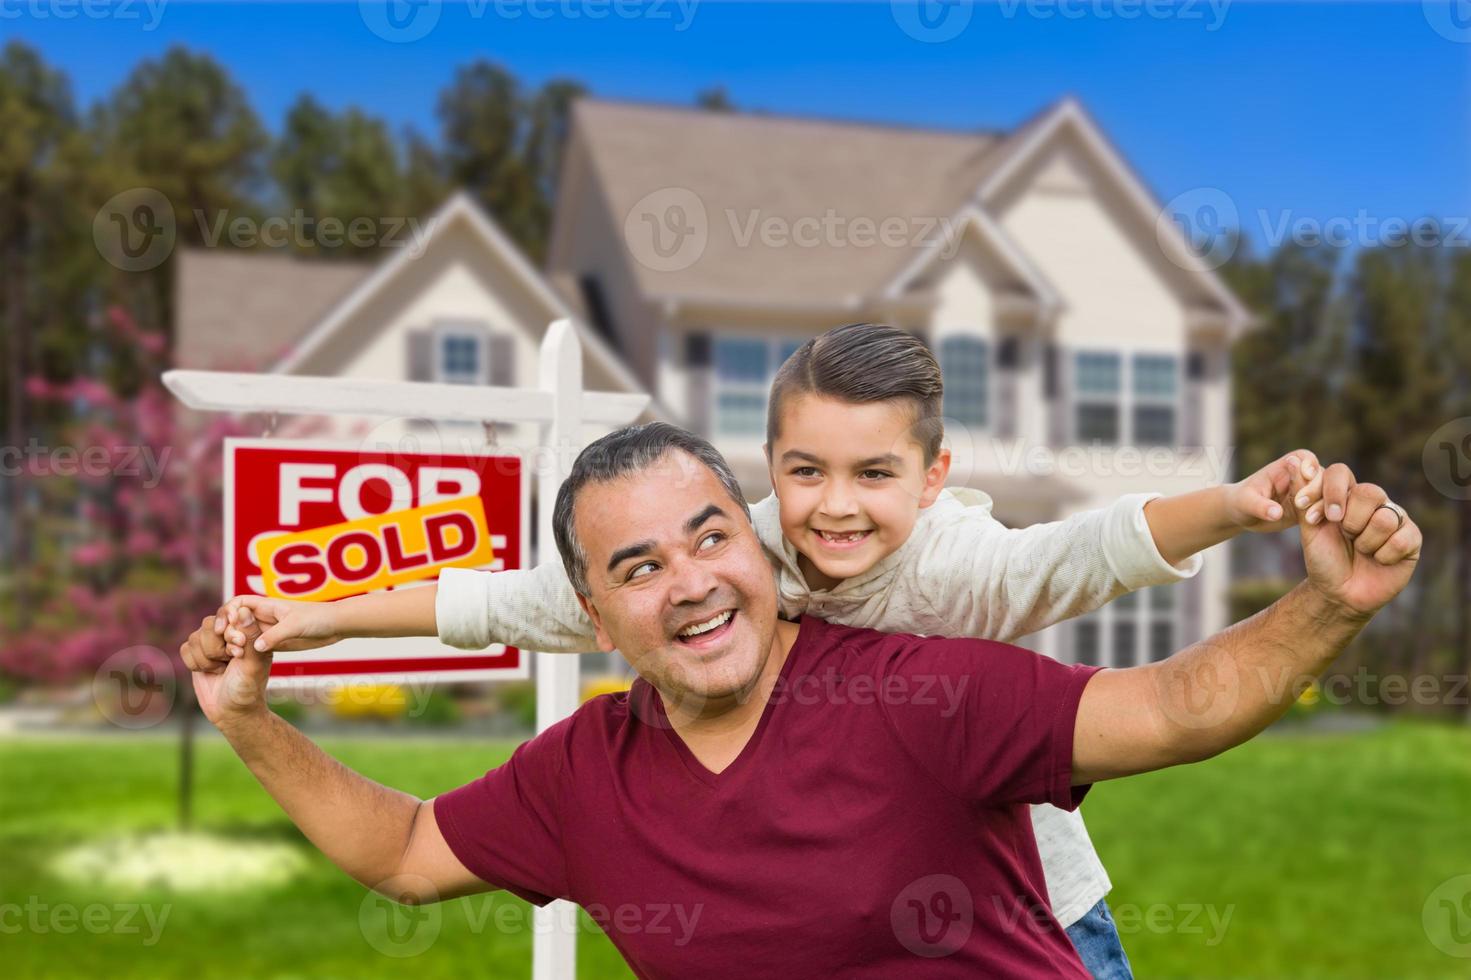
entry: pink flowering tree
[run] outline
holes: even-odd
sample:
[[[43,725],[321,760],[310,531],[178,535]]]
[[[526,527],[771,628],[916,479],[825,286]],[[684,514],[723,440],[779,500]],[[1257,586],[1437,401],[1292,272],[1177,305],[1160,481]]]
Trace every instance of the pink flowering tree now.
[[[218,602],[222,541],[219,499],[223,437],[246,431],[225,415],[190,421],[159,382],[166,345],[160,332],[143,329],[123,310],[113,307],[105,318],[110,340],[129,346],[143,362],[144,386],[125,398],[97,379],[84,377],[63,384],[29,378],[26,391],[34,401],[54,404],[73,420],[63,429],[63,444],[25,455],[23,464],[43,499],[45,549],[40,557],[40,602],[28,630],[18,635],[0,636],[0,670],[19,680],[56,684],[87,678],[118,650],[153,646],[178,664],[178,644]]]
[[[27,477],[42,498],[39,540],[47,542],[34,575],[38,605],[22,633],[0,636],[0,671],[17,681],[55,685],[95,679],[102,665],[144,657],[164,699],[159,720],[171,713],[181,718],[180,822],[190,822],[194,700],[177,647],[219,603],[223,531],[220,502],[223,438],[248,432],[240,423],[222,415],[198,416],[185,412],[159,382],[167,348],[161,332],[143,328],[122,309],[112,308],[105,317],[106,342],[135,352],[143,384],[126,397],[98,379],[84,377],[62,384],[29,378],[27,394],[69,421],[63,426],[61,443],[24,456]],[[109,687],[93,683],[100,702]]]

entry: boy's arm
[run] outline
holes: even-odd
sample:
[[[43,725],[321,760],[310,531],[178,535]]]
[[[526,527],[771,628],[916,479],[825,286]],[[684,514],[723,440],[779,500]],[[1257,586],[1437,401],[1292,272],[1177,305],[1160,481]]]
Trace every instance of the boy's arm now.
[[[372,593],[331,602],[316,602],[280,599],[257,595],[238,595],[227,602],[224,616],[216,617],[214,631],[222,636],[231,656],[239,656],[250,630],[254,648],[260,652],[296,651],[320,648],[352,637],[377,638],[435,635],[436,585],[430,585]],[[262,629],[255,637],[255,627]]]
[[[1126,592],[1190,578],[1200,569],[1199,551],[1232,537],[1242,529],[1277,530],[1294,524],[1306,506],[1309,524],[1321,519],[1329,495],[1342,502],[1348,490],[1341,482],[1326,481],[1313,453],[1302,449],[1281,458],[1239,483],[1175,496],[1130,494],[1105,508],[1075,514],[1064,520],[1009,530],[982,508],[970,508],[933,530],[919,552],[915,590],[927,597],[942,633],[1010,641],[1095,609]],[[1300,473],[1298,498],[1290,500],[1292,478]]]
[[[934,620],[926,632],[1011,641],[1068,618],[1088,613],[1127,591],[1193,577],[1201,566],[1198,557],[1177,565],[1166,562],[1154,545],[1143,508],[1154,501],[1149,494],[1132,494],[1107,507],[1075,514],[1063,520],[1012,530],[995,519],[986,508],[967,507],[940,521],[923,523],[914,533],[925,535],[912,570],[912,590],[927,601]],[[883,623],[875,628],[904,629],[905,625]]]
[[[580,653],[600,651],[595,632],[560,562],[553,560],[529,570],[515,570],[491,573],[464,569],[448,569],[440,575],[435,609],[439,636],[446,644],[464,649],[481,649],[496,641],[529,650],[553,653]]]
[[[260,651],[293,651],[324,646],[343,639],[363,637],[438,636],[446,644],[463,649],[481,649],[498,642],[528,650],[557,653],[577,653],[599,651],[593,626],[583,611],[560,563],[548,563],[532,569],[490,572],[468,569],[445,569],[436,584],[369,594],[333,602],[298,602],[258,596],[238,596],[228,603],[229,626],[221,619],[215,631],[223,632],[231,654],[239,654],[244,635],[241,628],[257,623],[265,629],[256,643]]]
[[[1296,519],[1295,507],[1287,506],[1290,481],[1300,470],[1307,498],[1296,505],[1296,511],[1305,510],[1323,494],[1334,489],[1331,485],[1325,487],[1318,478],[1321,469],[1315,456],[1308,450],[1300,449],[1284,455],[1242,481],[1152,500],[1146,505],[1144,513],[1158,551],[1166,562],[1176,564],[1203,550],[1233,538],[1243,530],[1268,532],[1282,530],[1293,525]]]

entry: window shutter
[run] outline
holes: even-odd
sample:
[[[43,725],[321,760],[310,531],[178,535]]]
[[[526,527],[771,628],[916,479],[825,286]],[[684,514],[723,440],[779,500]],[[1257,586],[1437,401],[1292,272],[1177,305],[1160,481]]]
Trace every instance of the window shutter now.
[[[1180,444],[1186,447],[1203,447],[1203,417],[1204,383],[1209,371],[1208,355],[1205,351],[1194,350],[1187,352],[1185,380],[1183,393]]]
[[[706,331],[686,333],[684,341],[685,364],[687,383],[686,402],[689,427],[698,434],[709,434],[712,428],[712,366],[713,354],[711,337]]]
[[[405,356],[408,380],[423,382],[433,381],[436,375],[434,359],[436,353],[434,332],[426,329],[411,329],[406,334],[406,352]]]
[[[995,425],[997,436],[1003,439],[1016,438],[1019,396],[1020,339],[1012,334],[1001,338],[997,346],[996,362],[997,368],[997,392]]]
[[[1064,353],[1057,345],[1049,344],[1046,349],[1044,367],[1044,386],[1048,419],[1047,438],[1052,446],[1068,445],[1070,434],[1070,423],[1071,400],[1067,393],[1070,381],[1067,358]]]
[[[511,387],[516,385],[515,338],[510,335],[496,332],[488,334],[486,348],[489,363],[488,368],[489,385]]]
[[[702,332],[692,332],[685,336],[686,366],[692,369],[697,368],[710,368],[712,360],[712,346],[710,334]]]
[[[1020,365],[1020,343],[1019,338],[1013,335],[1008,335],[1001,338],[997,348],[997,365],[999,369],[1007,371],[1015,371]]]

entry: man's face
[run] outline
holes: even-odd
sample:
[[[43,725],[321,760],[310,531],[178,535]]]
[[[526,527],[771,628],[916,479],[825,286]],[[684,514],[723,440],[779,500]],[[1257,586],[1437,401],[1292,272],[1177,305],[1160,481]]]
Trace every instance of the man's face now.
[[[584,601],[604,648],[618,648],[638,673],[662,692],[686,703],[706,704],[746,693],[760,675],[773,645],[777,608],[772,569],[746,516],[710,469],[682,451],[672,451],[650,468],[611,482],[586,486],[578,495],[574,515],[576,532],[586,553],[590,595]]]

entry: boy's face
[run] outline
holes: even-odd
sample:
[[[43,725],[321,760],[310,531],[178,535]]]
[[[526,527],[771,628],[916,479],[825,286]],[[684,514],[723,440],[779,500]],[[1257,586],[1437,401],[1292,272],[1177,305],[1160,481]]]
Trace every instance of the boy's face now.
[[[772,482],[778,496],[783,534],[803,556],[802,570],[812,588],[831,588],[843,579],[860,574],[899,548],[910,536],[921,508],[931,505],[941,491],[950,463],[947,449],[926,467],[923,448],[916,438],[913,407],[903,402],[850,403],[814,394],[803,394],[784,399],[776,443],[767,447]]]

